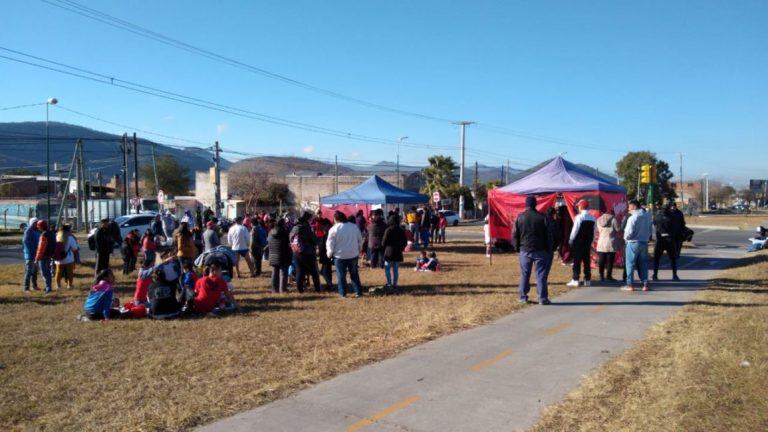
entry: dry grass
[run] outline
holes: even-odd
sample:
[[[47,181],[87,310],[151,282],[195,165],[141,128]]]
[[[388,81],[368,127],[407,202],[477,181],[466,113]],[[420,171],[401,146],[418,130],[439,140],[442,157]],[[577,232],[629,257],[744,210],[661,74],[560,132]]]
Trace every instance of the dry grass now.
[[[742,259],[735,267],[724,272],[710,289],[699,294],[693,303],[652,329],[644,340],[597,371],[563,402],[548,409],[535,431],[768,431],[768,252]]]
[[[686,224],[691,225],[715,226],[736,227],[745,230],[754,230],[757,226],[761,225],[765,226],[768,221],[768,215],[764,213],[750,213],[752,214],[734,215],[706,215],[686,217]]]
[[[288,395],[307,386],[395,354],[426,340],[493,320],[518,308],[515,291],[518,273],[516,256],[495,256],[493,268],[489,268],[481,245],[458,241],[437,247],[445,271],[428,275],[403,269],[400,283],[409,291],[401,296],[341,300],[330,294],[278,295],[266,293],[267,278],[239,280],[237,295],[245,313],[227,318],[159,322],[147,320],[82,323],[75,320],[88,287],[88,269],[78,269],[78,290],[44,297],[37,292],[26,296],[20,292],[21,265],[4,266],[0,275],[0,385],[0,427],[4,430],[176,430],[187,429]],[[563,291],[569,271],[558,265],[553,268],[553,296]],[[383,284],[382,270],[364,270],[362,274],[364,285]],[[121,300],[131,299],[133,282],[121,277],[118,284]]]

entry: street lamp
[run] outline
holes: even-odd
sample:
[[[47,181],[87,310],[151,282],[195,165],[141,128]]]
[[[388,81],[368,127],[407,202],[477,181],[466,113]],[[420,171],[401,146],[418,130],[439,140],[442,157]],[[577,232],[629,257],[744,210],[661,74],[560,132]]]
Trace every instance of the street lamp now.
[[[403,141],[409,138],[408,136],[403,136],[398,139],[397,152],[397,167],[396,171],[397,175],[397,186],[399,187],[403,187],[401,186],[400,165],[400,146]]]
[[[45,128],[46,132],[46,191],[47,197],[46,218],[49,224],[51,223],[50,216],[51,207],[50,174],[50,151],[49,128],[49,105],[55,105],[59,102],[54,96],[46,101],[46,124]]]
[[[709,196],[708,173],[703,173],[702,176],[704,179],[704,210],[708,212],[709,210]]]

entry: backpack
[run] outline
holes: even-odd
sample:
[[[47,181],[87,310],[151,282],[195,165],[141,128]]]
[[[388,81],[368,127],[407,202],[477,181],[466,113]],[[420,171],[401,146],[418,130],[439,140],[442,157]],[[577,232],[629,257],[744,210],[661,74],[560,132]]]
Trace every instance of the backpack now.
[[[56,241],[53,253],[53,259],[56,261],[60,261],[64,260],[67,256],[69,251],[66,247],[66,242],[60,242]]]
[[[55,240],[55,238],[51,232],[47,232],[43,234],[43,235],[47,237],[48,241],[46,245],[46,249],[45,254],[46,257],[53,257],[56,249],[57,243]]]
[[[94,251],[96,250],[96,246],[95,235],[96,234],[89,236],[87,240],[88,244],[88,248],[92,251]]]
[[[301,254],[304,250],[304,246],[300,238],[299,232],[291,237],[290,246],[293,253],[297,254]]]

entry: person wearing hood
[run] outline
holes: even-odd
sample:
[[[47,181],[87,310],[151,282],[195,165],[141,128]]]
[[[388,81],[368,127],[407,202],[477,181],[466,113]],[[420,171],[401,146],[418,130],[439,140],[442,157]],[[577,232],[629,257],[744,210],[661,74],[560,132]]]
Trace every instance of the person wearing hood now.
[[[39,220],[37,223],[37,229],[41,232],[35,257],[35,261],[38,263],[45,282],[45,293],[50,293],[52,290],[52,267],[51,265],[55,250],[56,243],[54,231],[49,230],[47,222],[44,220]]]
[[[580,284],[581,269],[583,265],[584,281],[584,286],[588,288],[591,284],[591,248],[594,241],[596,226],[596,221],[589,211],[589,203],[585,200],[580,200],[577,205],[579,211],[578,215],[574,218],[574,224],[569,237],[569,243],[573,257],[572,272],[572,280],[566,284],[570,287],[578,287]]]
[[[296,266],[296,283],[297,289],[301,294],[304,290],[305,276],[309,275],[317,292],[321,291],[319,275],[317,265],[317,239],[312,229],[309,224],[312,214],[308,212],[304,212],[290,232],[289,237],[293,254],[293,259]]]
[[[22,242],[24,256],[25,268],[23,287],[23,291],[29,291],[30,287],[34,290],[38,290],[38,268],[35,261],[39,240],[41,234],[37,227],[38,219],[34,217],[29,220],[29,225],[23,233]]]
[[[387,224],[384,222],[383,215],[383,210],[377,209],[372,212],[372,219],[368,227],[368,248],[370,264],[371,268],[384,268],[383,247],[382,242],[384,233],[387,228]]]
[[[391,215],[388,220],[388,224],[381,241],[381,246],[383,250],[384,267],[386,280],[388,285],[393,288],[397,288],[399,275],[399,264],[404,261],[403,253],[407,244],[407,240],[405,232],[400,225],[399,215]]]
[[[621,230],[620,224],[613,214],[612,210],[602,215],[597,219],[598,235],[597,251],[599,258],[598,264],[600,279],[601,282],[606,280],[612,282],[616,281],[613,277],[613,267],[617,250],[621,250],[620,239],[618,234]]]
[[[172,239],[173,237],[174,231],[176,227],[175,221],[170,212],[170,211],[166,210],[161,220],[163,232],[166,239]]]
[[[109,264],[110,256],[113,250],[113,239],[110,231],[108,219],[105,218],[101,220],[101,224],[94,235],[95,239],[97,262],[95,271],[98,275],[101,271],[109,268]]]
[[[530,290],[530,278],[533,265],[535,264],[539,304],[546,305],[551,303],[548,297],[548,278],[550,267],[550,259],[554,246],[546,216],[536,210],[536,199],[533,195],[526,197],[525,204],[526,210],[517,217],[515,224],[515,243],[519,249],[520,257],[519,262],[521,273],[519,287],[519,303],[528,303],[528,294]]]

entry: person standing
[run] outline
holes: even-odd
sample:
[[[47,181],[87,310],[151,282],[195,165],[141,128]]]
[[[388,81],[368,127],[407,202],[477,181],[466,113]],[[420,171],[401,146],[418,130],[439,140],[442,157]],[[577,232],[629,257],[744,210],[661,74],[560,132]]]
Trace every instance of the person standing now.
[[[61,282],[63,278],[67,289],[72,289],[74,280],[75,254],[79,249],[76,239],[71,232],[71,228],[69,224],[63,224],[58,232],[56,236],[56,249],[55,254],[59,256],[54,256],[56,268],[55,281],[58,290],[61,290]]]
[[[408,228],[411,233],[412,240],[414,244],[418,244],[419,240],[419,216],[416,207],[412,206],[410,210],[405,214],[406,218],[406,223],[408,224]]]
[[[440,243],[444,244],[446,241],[446,230],[448,226],[448,222],[447,219],[443,213],[439,213],[437,225],[438,229],[438,234],[436,243]]]
[[[629,207],[630,215],[627,221],[624,236],[626,243],[625,255],[626,259],[626,285],[620,289],[627,291],[634,291],[634,278],[635,264],[639,268],[639,272],[643,287],[643,291],[649,291],[648,280],[648,243],[651,236],[651,219],[647,212],[641,207],[639,201],[635,200],[629,200]]]
[[[270,219],[269,224],[270,230],[267,238],[269,263],[272,268],[271,279],[271,284],[272,292],[281,293],[287,292],[288,273],[288,269],[292,261],[292,254],[290,249],[288,232],[285,228],[285,219],[279,217],[276,221]]]
[[[404,261],[403,253],[407,244],[407,240],[405,232],[401,227],[399,217],[393,214],[389,217],[387,229],[384,232],[381,244],[383,250],[384,268],[386,280],[388,285],[393,288],[398,288],[399,270],[399,264]]]
[[[584,286],[589,287],[591,284],[591,250],[595,235],[596,226],[595,219],[589,212],[589,203],[585,200],[580,200],[577,204],[579,213],[574,220],[574,224],[569,237],[569,243],[573,257],[572,272],[572,280],[566,285],[570,287],[578,287],[580,284],[581,269],[583,265],[584,279]]]
[[[249,244],[250,234],[243,224],[243,218],[239,215],[235,220],[235,224],[227,231],[227,237],[229,244],[236,256],[235,267],[238,279],[242,277],[239,266],[241,256],[245,260],[251,275],[254,275],[253,265],[249,256]]]
[[[338,289],[341,297],[345,299],[347,290],[346,275],[349,271],[351,281],[357,297],[362,297],[362,288],[358,271],[358,257],[362,249],[363,243],[362,235],[357,227],[354,223],[347,222],[344,214],[338,211],[334,215],[335,225],[330,229],[326,245],[328,257],[334,259],[338,281]]]
[[[687,230],[685,218],[683,212],[678,209],[676,202],[673,201],[669,204],[670,214],[673,221],[673,229],[675,233],[675,238],[677,250],[677,255],[678,259],[681,255],[682,245],[685,239],[685,233]]]
[[[264,227],[263,221],[254,216],[251,221],[252,224],[250,250],[255,269],[255,275],[259,277],[262,273],[262,264],[264,249],[267,244],[267,233]]]
[[[51,266],[56,244],[54,233],[48,229],[48,223],[44,220],[39,220],[37,223],[37,229],[41,232],[35,257],[35,261],[37,262],[44,279],[45,285],[45,294],[52,292],[52,275]]]
[[[654,248],[654,264],[652,277],[654,281],[658,281],[658,272],[661,258],[665,251],[670,259],[673,275],[673,281],[679,281],[680,279],[677,274],[678,242],[681,229],[677,226],[678,222],[673,215],[670,206],[657,213],[654,218],[654,222],[656,234],[656,240]]]
[[[607,281],[616,282],[612,275],[616,252],[618,248],[620,226],[612,211],[610,211],[600,216],[597,220],[598,232],[598,237],[597,250],[599,258],[598,265],[599,268],[600,282]]]
[[[528,196],[525,201],[526,210],[518,216],[515,222],[515,243],[518,247],[520,252],[520,267],[521,273],[519,287],[519,303],[528,303],[528,294],[530,290],[530,281],[531,271],[534,263],[536,267],[537,291],[540,305],[547,305],[551,303],[548,297],[548,277],[550,266],[550,257],[553,251],[553,240],[548,225],[546,216],[536,210],[536,197]]]
[[[113,250],[113,240],[111,231],[109,225],[109,220],[105,218],[101,220],[101,224],[95,234],[95,241],[97,258],[97,262],[95,272],[97,274],[101,273],[101,271],[109,268],[109,262],[110,256]]]
[[[177,250],[177,257],[182,260],[182,264],[186,262],[194,261],[197,255],[197,247],[195,246],[192,233],[187,222],[181,222],[178,230],[173,235],[174,240]]]
[[[377,209],[372,212],[372,220],[368,227],[368,248],[370,264],[371,268],[384,268],[383,248],[382,241],[387,225],[383,219],[383,210]]]
[[[24,291],[34,290],[38,290],[38,268],[35,260],[41,232],[37,228],[38,219],[34,217],[29,220],[29,224],[23,234],[22,241],[25,265],[25,269],[23,287]]]
[[[218,228],[215,222],[210,219],[206,224],[206,229],[203,234],[204,252],[206,252],[216,247],[220,246],[221,243],[218,232]]]
[[[192,229],[193,241],[197,250],[197,256],[201,255],[204,251],[203,232],[202,221],[199,219],[197,219],[195,224]]]
[[[296,283],[298,292],[303,294],[305,286],[305,276],[310,276],[317,292],[321,291],[318,271],[317,266],[317,240],[309,223],[312,216],[311,212],[304,212],[299,218],[297,223],[292,229],[289,236],[294,260],[296,264]]]
[[[331,258],[328,257],[326,244],[329,231],[332,226],[331,221],[325,218],[321,218],[318,223],[318,232],[321,234],[318,238],[318,257],[320,265],[320,273],[325,283],[325,290],[329,292],[333,291],[332,274],[332,267],[333,263]]]
[[[166,239],[172,239],[176,226],[175,221],[171,214],[169,210],[166,210],[161,220],[163,232]]]

